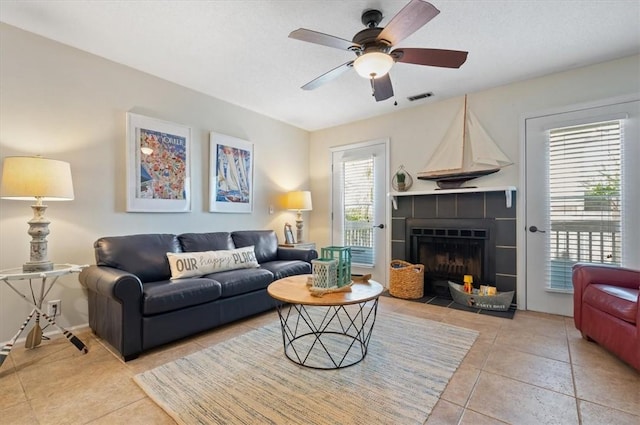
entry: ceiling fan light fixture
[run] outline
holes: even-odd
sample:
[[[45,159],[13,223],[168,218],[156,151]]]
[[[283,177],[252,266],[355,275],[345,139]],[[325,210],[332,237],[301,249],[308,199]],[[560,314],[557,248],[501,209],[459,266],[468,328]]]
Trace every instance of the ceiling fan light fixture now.
[[[357,73],[364,78],[368,79],[381,77],[387,74],[394,64],[393,58],[388,54],[381,52],[370,52],[359,56],[354,62],[353,66]]]

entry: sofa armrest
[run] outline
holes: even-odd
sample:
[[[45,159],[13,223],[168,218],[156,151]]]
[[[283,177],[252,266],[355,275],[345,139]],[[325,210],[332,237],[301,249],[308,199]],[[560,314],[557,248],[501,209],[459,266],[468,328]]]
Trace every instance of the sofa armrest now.
[[[89,323],[92,330],[119,351],[125,361],[136,358],[142,350],[142,284],[138,277],[130,273],[112,267],[91,265],[79,274],[79,282],[88,289],[89,315]]]
[[[592,284],[604,284],[634,289],[640,289],[640,271],[612,265],[585,263],[576,263],[572,269],[572,279],[574,290],[574,321],[577,329],[581,329],[582,321],[582,300],[585,289]],[[638,321],[635,323],[640,323],[640,308],[638,311]]]
[[[277,260],[297,260],[304,261],[310,263],[314,259],[318,258],[318,252],[313,249],[307,249],[285,248],[278,248],[277,253]]]
[[[142,297],[142,285],[139,279],[134,275],[125,271],[110,267],[92,265],[82,270],[79,276],[79,282],[88,289],[101,295],[116,300],[121,303],[126,303],[130,302],[139,304]]]

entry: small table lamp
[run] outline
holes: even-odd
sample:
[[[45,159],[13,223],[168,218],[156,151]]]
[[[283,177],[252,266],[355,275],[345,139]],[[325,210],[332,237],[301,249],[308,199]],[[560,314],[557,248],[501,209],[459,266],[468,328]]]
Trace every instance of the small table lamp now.
[[[29,272],[48,271],[53,269],[53,263],[47,259],[47,242],[46,237],[49,233],[48,226],[50,222],[44,217],[47,206],[43,205],[43,201],[74,200],[74,194],[70,166],[67,162],[37,157],[5,157],[3,163],[2,180],[0,184],[0,197],[5,199],[24,200],[31,200],[35,198],[36,204],[32,205],[33,217],[29,222],[28,234],[32,236],[30,251],[30,260],[23,265],[23,272]]]
[[[310,191],[295,191],[287,193],[285,205],[288,210],[297,210],[296,226],[297,230],[297,234],[296,243],[303,243],[303,226],[302,211],[307,211],[312,210],[312,200]]]

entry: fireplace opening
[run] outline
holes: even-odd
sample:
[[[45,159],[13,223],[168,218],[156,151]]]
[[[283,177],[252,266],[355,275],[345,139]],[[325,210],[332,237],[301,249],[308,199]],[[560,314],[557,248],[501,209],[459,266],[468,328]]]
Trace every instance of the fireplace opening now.
[[[462,283],[464,275],[472,275],[475,286],[490,284],[495,286],[495,259],[494,220],[490,219],[407,219],[407,225],[408,257],[412,263],[425,265],[425,294],[451,298],[449,290],[448,281]]]

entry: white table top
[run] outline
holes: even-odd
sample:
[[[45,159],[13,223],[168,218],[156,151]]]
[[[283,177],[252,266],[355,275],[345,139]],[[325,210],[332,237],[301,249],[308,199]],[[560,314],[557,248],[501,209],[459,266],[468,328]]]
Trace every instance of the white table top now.
[[[86,265],[62,264],[54,264],[53,270],[47,271],[23,272],[22,268],[16,268],[0,270],[0,279],[5,280],[16,280],[40,278],[65,275],[66,274],[76,272],[80,272],[83,268],[87,267]]]

